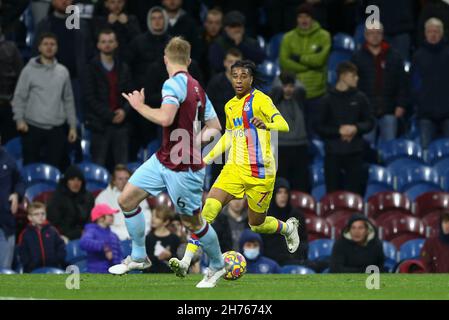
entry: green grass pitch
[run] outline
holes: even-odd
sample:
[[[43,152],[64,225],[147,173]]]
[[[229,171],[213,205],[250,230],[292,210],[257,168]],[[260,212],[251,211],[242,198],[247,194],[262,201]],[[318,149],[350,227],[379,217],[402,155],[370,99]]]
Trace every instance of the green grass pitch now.
[[[201,279],[201,275],[191,275],[184,279],[179,279],[171,274],[132,274],[121,276],[80,274],[80,290],[68,290],[65,286],[67,275],[48,275],[28,274],[26,275],[0,275],[0,299],[93,299],[97,300],[110,299],[122,299],[205,300],[209,299],[218,300],[296,300],[359,299],[364,300],[389,299],[449,299],[449,274],[441,275],[422,275],[380,274],[380,290],[367,290],[365,284],[368,275],[339,274],[293,275],[246,275],[236,281],[229,281],[221,280],[216,288],[210,289],[195,289],[195,284]]]

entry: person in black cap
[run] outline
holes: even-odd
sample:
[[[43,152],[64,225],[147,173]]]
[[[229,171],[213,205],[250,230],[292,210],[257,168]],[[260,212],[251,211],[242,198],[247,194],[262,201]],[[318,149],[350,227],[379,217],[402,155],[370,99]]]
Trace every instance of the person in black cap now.
[[[342,232],[341,238],[336,241],[333,248],[330,265],[330,273],[365,273],[367,267],[373,265],[378,267],[381,273],[383,272],[384,260],[383,246],[377,235],[377,230],[363,214],[354,214],[349,220]]]
[[[90,212],[94,205],[94,198],[92,194],[86,190],[86,182],[82,171],[76,166],[71,165],[66,171],[61,179],[55,192],[49,201],[47,211],[48,219],[60,232],[62,238],[66,241],[80,238],[85,224],[89,222]]]
[[[214,72],[219,72],[224,71],[223,61],[226,53],[230,48],[237,48],[242,52],[243,58],[251,60],[257,64],[261,63],[266,57],[265,52],[260,47],[256,39],[248,37],[245,33],[245,17],[238,11],[231,11],[226,14],[224,18],[224,33],[216,39],[209,49],[209,61]]]

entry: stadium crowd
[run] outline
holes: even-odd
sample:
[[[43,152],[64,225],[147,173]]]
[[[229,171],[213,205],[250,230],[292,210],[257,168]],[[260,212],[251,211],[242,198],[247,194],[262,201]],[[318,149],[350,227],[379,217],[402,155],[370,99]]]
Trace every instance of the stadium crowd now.
[[[219,236],[222,251],[239,250],[248,260],[248,272],[263,273],[364,272],[367,266],[374,265],[384,272],[449,272],[449,92],[449,2],[445,0],[293,0],[289,1],[247,0],[233,1],[178,0],[2,0],[0,9],[0,272],[45,272],[50,267],[62,269],[74,263],[85,272],[104,272],[130,252],[130,239],[116,201],[133,170],[152,155],[160,145],[161,129],[140,116],[120,94],[144,87],[147,105],[160,106],[162,85],[168,77],[163,58],[165,45],[171,37],[180,35],[192,44],[190,72],[206,89],[224,129],[225,123],[224,104],[234,96],[230,68],[237,60],[250,59],[256,63],[263,83],[259,89],[269,95],[290,126],[290,133],[278,133],[278,178],[268,214],[284,220],[294,216],[300,219],[301,246],[295,254],[289,254],[282,239],[252,233],[248,228],[245,200],[234,200],[225,208],[213,225]],[[167,263],[172,256],[182,256],[188,236],[175,216],[171,200],[164,194],[141,203],[146,219],[146,248],[153,265],[147,272],[170,272]],[[73,4],[79,8],[81,20],[77,28],[67,28],[67,7]],[[365,7],[375,4],[380,10],[380,21],[374,21],[373,28],[367,28]],[[208,166],[207,190],[220,172],[222,164]],[[195,259],[191,272],[200,272],[204,260],[200,253]]]

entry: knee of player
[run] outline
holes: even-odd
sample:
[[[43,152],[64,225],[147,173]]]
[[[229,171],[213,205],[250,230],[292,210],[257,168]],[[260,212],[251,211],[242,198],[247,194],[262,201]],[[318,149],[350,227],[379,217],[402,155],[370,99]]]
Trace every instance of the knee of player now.
[[[259,224],[248,224],[250,228],[253,232],[260,233],[260,227],[261,227],[263,223]]]
[[[119,206],[123,212],[128,212],[132,210],[136,208],[134,207],[132,207],[132,205],[125,195],[123,193],[119,196],[118,201]]]
[[[204,207],[202,211],[202,215],[206,221],[210,224],[212,224],[220,212],[222,208],[222,206],[221,202],[217,200],[212,198],[207,198]]]

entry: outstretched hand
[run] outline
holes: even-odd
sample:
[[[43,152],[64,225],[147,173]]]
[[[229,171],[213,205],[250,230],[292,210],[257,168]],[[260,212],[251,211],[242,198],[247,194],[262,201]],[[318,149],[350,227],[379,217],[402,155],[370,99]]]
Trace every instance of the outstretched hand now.
[[[144,105],[145,98],[144,89],[142,88],[140,92],[136,90],[135,90],[131,93],[128,94],[122,93],[122,95],[130,104],[134,109],[138,111],[140,108],[141,110]]]

